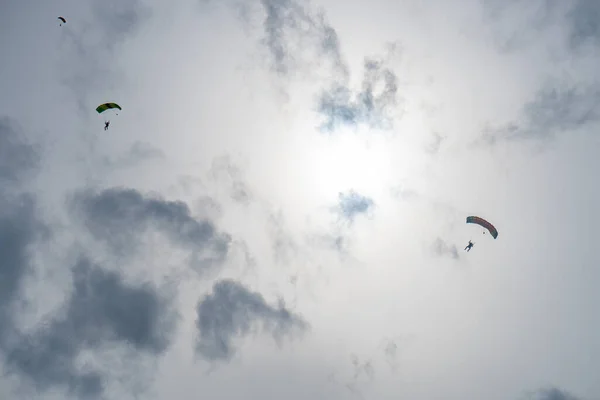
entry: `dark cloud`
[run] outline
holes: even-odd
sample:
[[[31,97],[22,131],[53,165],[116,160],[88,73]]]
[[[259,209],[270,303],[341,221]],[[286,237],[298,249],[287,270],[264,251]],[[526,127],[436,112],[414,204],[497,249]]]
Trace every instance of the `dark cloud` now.
[[[575,85],[563,83],[549,83],[539,90],[533,99],[524,106],[520,120],[495,128],[487,128],[484,133],[484,139],[493,144],[499,139],[549,138],[559,134],[568,133],[581,128],[598,124],[600,120],[600,84],[582,85]]]
[[[547,389],[542,389],[536,392],[530,396],[530,400],[581,400],[580,398],[576,397],[569,393],[561,389],[555,388],[549,388]]]
[[[19,339],[5,348],[6,363],[11,371],[31,380],[39,391],[58,385],[67,387],[70,392],[80,398],[98,397],[104,390],[104,372],[98,369],[77,367],[78,356],[85,350],[95,350],[111,344],[130,346],[139,351],[155,355],[161,354],[168,347],[177,317],[171,310],[167,298],[160,295],[158,291],[149,285],[131,285],[124,282],[123,277],[114,272],[108,272],[83,257],[73,268],[73,292],[63,308],[48,322],[43,324],[32,333],[18,335]]]
[[[18,310],[18,304],[25,279],[33,272],[31,253],[40,236],[46,233],[47,228],[38,216],[35,197],[31,195],[25,194],[10,198],[0,191],[0,346],[14,333],[14,317]]]
[[[18,323],[28,305],[24,292],[27,281],[35,276],[37,271],[34,259],[36,248],[53,233],[40,214],[36,197],[24,190],[25,184],[38,170],[41,155],[36,147],[28,144],[21,132],[12,121],[3,118],[0,122],[0,357],[4,373],[21,379],[30,390],[41,391],[64,388],[78,398],[100,397],[103,393],[106,379],[111,373],[110,368],[92,367],[81,359],[91,353],[102,356],[102,350],[131,349],[139,354],[159,355],[167,349],[175,326],[176,315],[170,306],[170,300],[148,284],[128,284],[118,273],[105,271],[84,257],[73,267],[73,288],[62,308],[25,331]]]
[[[264,34],[261,42],[266,48],[271,56],[272,70],[278,74],[284,76],[302,69],[311,63],[320,67],[327,65],[337,74],[347,74],[347,68],[344,63],[340,51],[339,39],[335,30],[327,21],[323,12],[312,10],[309,2],[305,1],[285,0],[262,0],[254,2],[245,2],[241,0],[236,2],[242,18],[248,23],[252,23],[253,11],[254,6],[258,7],[261,15]],[[313,51],[314,60],[302,59],[298,55],[302,53],[308,58],[307,51]]]
[[[480,0],[488,17],[494,20],[516,20],[522,23],[526,23],[528,28],[540,29],[550,22],[554,12],[558,11],[561,0]]]
[[[31,176],[32,172],[36,172],[39,167],[40,154],[37,148],[26,141],[20,129],[15,122],[6,117],[0,118],[0,190],[10,190],[19,185],[21,181]]]
[[[4,118],[0,123],[0,177],[1,181],[0,186],[0,349],[6,372],[23,372],[15,361],[21,356],[14,344],[25,340],[17,325],[17,318],[22,312],[23,289],[27,278],[34,274],[33,252],[40,239],[50,232],[48,227],[39,216],[36,197],[21,190],[23,179],[31,176],[38,168],[39,153],[36,148],[26,143],[21,132],[15,128],[15,123]],[[49,341],[52,347],[69,346],[64,340]],[[86,380],[81,380],[80,384],[90,388],[94,386],[92,375]],[[60,365],[55,365],[54,368],[46,371],[47,375],[60,374]],[[44,352],[34,355],[43,363],[47,356]],[[44,370],[40,363],[36,367],[30,364],[33,369]],[[23,357],[21,362],[28,363],[32,355],[28,358]]]
[[[197,326],[199,334],[196,350],[203,358],[211,361],[228,360],[234,356],[236,350],[233,342],[234,338],[247,336],[258,323],[262,323],[263,329],[278,339],[296,329],[303,330],[307,328],[307,323],[298,315],[291,312],[282,303],[275,307],[268,304],[261,294],[251,291],[239,283],[231,280],[221,280],[214,284],[212,293],[207,295],[197,304]]]
[[[168,307],[169,303],[157,290],[148,284],[140,284],[132,285],[125,282],[123,277],[114,271],[106,271],[86,259],[81,259],[73,269],[73,282],[74,290],[66,309],[66,318],[58,323],[63,329],[67,328],[73,335],[89,344],[97,343],[102,340],[111,339],[125,342],[139,349],[155,354],[159,354],[166,350],[174,327],[175,319]]]
[[[442,239],[438,237],[433,244],[432,247],[433,252],[438,256],[449,256],[454,259],[458,259],[459,257],[458,250],[456,245],[450,245]]]
[[[296,59],[301,50],[312,47],[316,49],[321,62],[325,61],[324,57],[330,61],[337,72],[345,72],[346,68],[342,60],[339,45],[339,39],[334,28],[328,24],[323,13],[312,13],[306,2],[299,2],[292,0],[261,0],[261,4],[265,13],[265,18],[263,24],[265,35],[263,42],[267,47],[273,59],[273,69],[279,74],[283,75],[288,74],[291,70],[302,67],[302,60]]]
[[[111,188],[98,192],[91,190],[80,191],[73,196],[71,203],[92,235],[110,246],[113,251],[122,255],[130,253],[140,244],[143,233],[153,228],[164,234],[173,242],[193,251],[193,266],[203,269],[221,262],[226,258],[232,238],[224,233],[220,233],[211,221],[197,219],[193,217],[187,204],[181,201],[171,201],[145,196],[136,190],[128,188]]]
[[[355,91],[349,87],[348,79],[335,81],[328,89],[322,91],[318,97],[317,112],[323,115],[325,120],[320,127],[321,131],[332,132],[339,126],[344,125],[354,126],[364,124],[372,128],[387,129],[393,127],[393,113],[398,103],[398,79],[395,73],[388,65],[388,60],[365,57],[364,62],[364,73],[361,90]]]
[[[48,228],[39,218],[36,198],[31,194],[22,192],[23,183],[38,170],[40,155],[35,147],[27,143],[21,131],[17,129],[14,121],[3,117],[0,121],[0,345],[4,344],[8,337],[14,333],[13,324],[13,318],[18,309],[18,302],[24,281],[32,270],[31,259],[31,252],[38,239],[48,233]]]
[[[338,193],[339,200],[338,204],[335,208],[335,212],[339,214],[344,219],[351,223],[354,221],[355,217],[361,214],[366,214],[375,207],[374,201],[370,198],[362,195],[353,190],[351,190],[346,193]]]
[[[577,0],[574,5],[567,14],[567,20],[570,26],[570,44],[576,47],[584,43],[590,42],[597,46],[600,46],[600,2],[596,0]]]
[[[494,22],[495,30],[502,29],[500,25],[507,25],[508,32],[503,33],[496,31],[496,38],[504,41],[503,48],[508,49],[518,47],[528,40],[531,33],[535,34],[554,27],[558,24],[566,24],[567,44],[571,50],[577,49],[581,46],[588,43],[600,47],[600,3],[596,0],[576,0],[568,2],[557,0],[480,0],[487,15]]]
[[[530,131],[541,133],[548,130],[567,131],[592,123],[596,123],[600,118],[600,85],[577,86],[565,85],[544,87],[537,93],[535,99],[525,106],[524,113]]]

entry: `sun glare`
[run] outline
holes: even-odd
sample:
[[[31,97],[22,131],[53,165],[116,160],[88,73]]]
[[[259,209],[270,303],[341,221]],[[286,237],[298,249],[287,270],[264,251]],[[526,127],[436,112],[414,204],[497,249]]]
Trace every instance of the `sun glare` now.
[[[389,187],[392,175],[391,151],[384,138],[376,135],[365,135],[360,132],[337,132],[332,136],[320,136],[308,152],[308,171],[311,177],[312,190],[320,197],[337,199],[338,193],[353,189],[367,196],[375,198],[381,196]]]

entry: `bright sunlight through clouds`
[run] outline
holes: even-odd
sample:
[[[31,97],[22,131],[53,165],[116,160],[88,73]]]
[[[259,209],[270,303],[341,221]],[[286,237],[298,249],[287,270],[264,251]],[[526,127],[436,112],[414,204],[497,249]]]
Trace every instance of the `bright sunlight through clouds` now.
[[[492,0],[178,0],[8,1],[0,5],[0,399],[236,399],[593,400],[600,396],[600,291],[600,257],[594,241],[600,218],[600,140],[600,0]],[[484,217],[499,230],[495,240],[483,226],[465,223],[470,215]],[[97,113],[97,105],[115,101],[123,110]]]

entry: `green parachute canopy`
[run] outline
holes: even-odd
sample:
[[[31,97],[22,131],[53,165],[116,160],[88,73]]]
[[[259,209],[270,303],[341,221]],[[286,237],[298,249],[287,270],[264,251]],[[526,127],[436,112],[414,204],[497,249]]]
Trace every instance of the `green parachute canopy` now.
[[[122,110],[122,109],[118,104],[114,103],[106,103],[99,105],[96,109],[97,113],[101,113],[109,109],[117,109]]]
[[[484,219],[480,217],[474,216],[468,216],[466,219],[466,223],[472,223],[477,224],[487,229],[490,233],[494,239],[496,239],[498,235],[498,231],[496,229],[491,223]]]

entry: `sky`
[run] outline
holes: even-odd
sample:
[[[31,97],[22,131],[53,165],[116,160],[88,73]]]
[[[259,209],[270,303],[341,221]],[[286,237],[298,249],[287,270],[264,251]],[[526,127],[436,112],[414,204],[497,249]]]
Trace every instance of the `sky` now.
[[[194,0],[2,1],[0,12],[0,398],[42,399],[379,399],[596,400],[600,398],[600,291],[600,257],[595,246],[600,196],[596,173],[600,166],[600,2],[593,0],[395,0],[347,1],[331,0]],[[469,214],[487,218],[499,231],[496,240],[480,226],[465,223]],[[114,101],[123,108],[98,114],[96,106]]]

